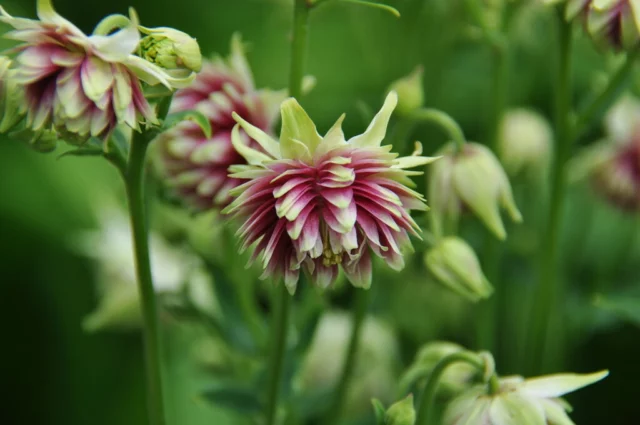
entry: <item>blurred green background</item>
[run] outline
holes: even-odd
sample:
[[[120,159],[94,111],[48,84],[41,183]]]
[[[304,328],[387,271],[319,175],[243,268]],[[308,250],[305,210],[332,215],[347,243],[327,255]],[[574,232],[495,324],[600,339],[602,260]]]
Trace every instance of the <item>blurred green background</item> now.
[[[2,424],[129,425],[146,423],[141,342],[137,333],[84,333],[80,322],[97,304],[91,262],[71,250],[69,240],[77,231],[95,226],[95,205],[107,194],[122,191],[116,173],[103,160],[88,158],[63,158],[35,153],[19,143],[3,140],[0,144],[0,328],[2,339],[1,374],[4,394],[0,418]],[[349,136],[366,125],[357,105],[360,101],[377,110],[389,83],[411,71],[417,64],[423,64],[426,106],[441,108],[458,120],[471,140],[485,141],[490,116],[492,52],[474,37],[459,0],[397,0],[388,2],[403,13],[399,20],[381,11],[343,4],[328,4],[312,14],[307,72],[317,77],[317,85],[303,103],[323,133],[343,111],[348,113],[345,128]],[[562,253],[563,277],[571,281],[571,296],[565,303],[573,341],[566,350],[566,370],[581,372],[610,368],[611,377],[569,399],[577,407],[573,419],[580,424],[637,424],[640,336],[637,326],[591,306],[590,298],[602,282],[613,292],[638,288],[640,251],[632,236],[637,230],[637,220],[602,205],[586,187],[573,186],[566,214]],[[204,53],[219,52],[226,56],[231,35],[238,30],[249,45],[249,57],[258,87],[283,88],[287,81],[291,0],[122,0],[100,1],[55,0],[56,10],[87,32],[108,13],[125,13],[129,6],[136,8],[144,26],[173,26],[196,36]],[[440,302],[444,293],[426,282],[419,257],[409,269],[416,276],[407,282],[396,282],[392,274],[385,275],[388,285],[378,291],[377,300],[390,299],[385,315],[398,326],[405,360],[410,360],[416,347],[432,338],[448,338],[474,347],[473,310],[454,302]],[[527,7],[513,17],[511,31],[509,106],[530,106],[550,117],[554,31],[549,16],[538,7]],[[514,323],[522,300],[534,282],[531,261],[536,251],[536,226],[544,202],[521,183],[513,183],[525,216],[524,226],[512,228],[501,273],[509,285],[502,299],[513,311]],[[179,362],[167,373],[173,400],[169,407],[176,424],[187,425],[226,423],[212,408],[196,398],[201,374],[186,362]],[[608,63],[582,39],[576,47],[575,101],[579,104]],[[497,354],[500,373],[517,373],[519,364],[509,355],[516,350],[517,335],[527,331],[507,323],[498,337],[501,349]],[[168,326],[166,340],[171,358],[188,358],[189,346],[183,332]],[[421,125],[414,134],[431,154],[445,139],[438,131]],[[35,16],[35,0],[3,1],[3,7],[16,16]],[[471,223],[464,228],[471,240],[481,232]],[[599,129],[580,142],[585,144],[597,138]]]

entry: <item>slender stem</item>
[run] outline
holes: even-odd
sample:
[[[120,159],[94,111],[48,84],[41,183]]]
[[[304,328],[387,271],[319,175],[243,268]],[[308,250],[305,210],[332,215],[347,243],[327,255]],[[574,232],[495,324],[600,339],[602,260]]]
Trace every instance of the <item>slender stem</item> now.
[[[309,26],[308,22],[310,9],[310,3],[306,0],[295,0],[294,9],[293,28],[293,32],[291,48],[290,76],[289,83],[289,93],[291,97],[300,98],[302,94],[302,83],[304,75],[304,69],[306,58],[306,54]]]
[[[290,312],[291,296],[288,292],[286,286],[280,283],[273,312],[272,335],[271,339],[272,343],[269,362],[269,373],[267,389],[267,401],[265,413],[267,425],[272,425],[276,423],[285,354],[286,338]],[[289,91],[290,96],[297,98],[301,97],[309,25],[308,20],[312,2],[308,0],[295,0],[293,14],[293,28],[291,48]]]
[[[421,395],[417,405],[417,413],[415,425],[435,425],[433,413],[434,409],[434,404],[440,379],[447,368],[454,363],[462,362],[467,363],[475,367],[482,373],[484,373],[485,366],[483,361],[477,354],[463,351],[449,355],[441,360],[436,365],[429,376],[424,390]]]
[[[565,22],[559,9],[560,31],[558,81],[555,91],[555,132],[556,136],[555,157],[552,170],[551,197],[547,214],[546,228],[541,245],[541,258],[539,280],[534,296],[531,335],[532,339],[530,347],[527,351],[532,365],[530,372],[537,373],[549,363],[548,342],[550,323],[555,319],[554,315],[558,313],[557,302],[563,291],[560,287],[563,279],[558,279],[558,246],[562,222],[562,215],[566,185],[566,165],[570,157],[573,140],[570,121],[571,105],[571,60],[572,28],[570,24]],[[559,334],[563,331],[556,326],[553,331]]]
[[[290,312],[290,308],[292,297],[288,292],[285,285],[280,284],[277,289],[274,299],[274,303],[271,340],[272,344],[268,370],[269,374],[267,389],[266,420],[267,425],[271,425],[276,424],[277,412],[285,353],[287,330]]]
[[[451,139],[451,140],[455,142],[459,151],[463,148],[466,141],[464,134],[461,128],[455,120],[451,116],[444,112],[436,109],[422,108],[412,112],[409,116],[409,118],[414,121],[434,123],[444,130]]]
[[[495,353],[497,351],[496,334],[500,316],[500,299],[502,295],[500,272],[500,265],[502,254],[501,246],[492,234],[485,232],[483,267],[485,274],[495,289],[492,297],[478,305],[479,312],[477,324],[477,348],[481,348]],[[495,154],[497,151],[500,128],[507,102],[508,73],[508,46],[505,37],[498,37],[502,42],[492,45],[494,59],[493,82],[493,108],[487,143]]]
[[[332,425],[337,423],[341,415],[354,372],[356,359],[361,338],[362,327],[369,306],[371,290],[355,288],[355,307],[353,311],[352,328],[349,344],[338,384],[327,419],[324,423],[328,425]]]
[[[577,137],[591,125],[597,122],[597,118],[606,111],[611,104],[616,100],[627,85],[640,53],[640,46],[638,46],[628,53],[624,64],[619,68],[611,79],[605,90],[590,103],[577,117],[574,128],[573,136]]]
[[[126,177],[126,185],[135,256],[137,277],[143,320],[143,326],[147,379],[147,394],[149,407],[150,423],[154,425],[162,425],[166,424],[163,401],[161,370],[162,371],[160,335],[155,293],[153,285],[149,252],[147,221],[145,210],[144,183],[145,157],[149,141],[145,133],[135,133],[131,144],[129,162]]]

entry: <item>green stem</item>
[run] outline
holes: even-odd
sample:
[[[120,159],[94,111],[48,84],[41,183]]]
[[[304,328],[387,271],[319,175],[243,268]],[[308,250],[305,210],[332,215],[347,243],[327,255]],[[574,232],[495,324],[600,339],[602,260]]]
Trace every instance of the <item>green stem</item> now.
[[[439,382],[446,369],[452,364],[460,362],[468,363],[478,369],[480,373],[485,373],[485,364],[477,354],[463,351],[449,355],[438,362],[432,371],[429,375],[424,391],[422,393],[417,405],[417,413],[415,425],[436,425],[433,413],[435,409],[435,401]],[[490,390],[493,391],[494,385],[497,381],[497,377],[493,374],[490,381]]]
[[[272,425],[276,423],[277,413],[285,354],[286,341],[292,296],[288,292],[285,284],[280,284],[277,289],[274,299],[274,303],[271,340],[272,344],[268,370],[269,374],[267,389],[266,420],[266,425]]]
[[[619,96],[628,84],[631,75],[636,63],[636,60],[640,54],[640,45],[628,53],[624,64],[619,68],[611,79],[605,90],[590,103],[577,117],[574,127],[573,136],[578,137],[584,131],[588,130],[589,126],[598,122],[598,118],[604,113]]]
[[[296,98],[300,98],[302,94],[302,82],[303,82],[309,26],[308,19],[309,21],[310,3],[306,0],[295,0],[294,8],[293,29],[293,35],[291,49],[290,78],[289,81],[289,96]]]
[[[126,175],[126,185],[135,256],[137,277],[143,320],[143,329],[147,378],[147,394],[149,407],[150,423],[154,425],[164,425],[166,422],[163,404],[161,351],[160,336],[155,292],[153,286],[149,250],[147,219],[145,212],[144,181],[145,159],[147,148],[150,140],[145,133],[135,133],[131,144],[128,168]]]
[[[422,108],[412,112],[409,116],[409,119],[415,122],[429,122],[437,125],[447,133],[451,140],[455,142],[458,149],[459,150],[463,149],[466,140],[463,132],[461,128],[455,120],[451,116],[444,112],[436,109]]]
[[[354,375],[356,359],[361,338],[363,324],[369,307],[371,290],[355,288],[355,307],[353,311],[352,326],[351,334],[348,348],[338,384],[328,416],[324,423],[328,425],[332,425],[337,424],[342,413],[351,381]]]
[[[571,105],[571,60],[572,28],[570,24],[565,22],[559,9],[560,30],[558,81],[555,91],[555,132],[556,136],[555,155],[551,178],[551,197],[547,213],[546,227],[541,245],[541,258],[539,280],[534,296],[531,329],[532,340],[527,354],[532,365],[530,372],[537,373],[546,367],[549,362],[548,342],[551,322],[556,322],[555,316],[558,312],[558,299],[564,293],[561,287],[563,280],[558,278],[558,246],[562,222],[562,216],[566,187],[566,165],[570,157],[573,140],[570,121]],[[552,330],[560,336],[562,330],[557,326]]]

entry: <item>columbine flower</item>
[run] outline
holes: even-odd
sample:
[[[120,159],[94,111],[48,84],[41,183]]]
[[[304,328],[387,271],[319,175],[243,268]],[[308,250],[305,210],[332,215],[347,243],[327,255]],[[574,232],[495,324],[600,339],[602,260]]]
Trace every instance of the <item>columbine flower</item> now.
[[[435,164],[430,173],[429,188],[429,194],[431,198],[432,213],[436,224],[441,226],[445,217],[449,217],[456,221],[464,208],[468,208],[478,216],[489,229],[500,239],[506,238],[506,232],[499,211],[500,205],[507,210],[513,221],[520,222],[522,217],[514,201],[509,181],[501,165],[495,156],[487,147],[474,143],[465,143],[463,147],[459,149],[452,143],[447,145],[439,152],[443,157]]]
[[[96,331],[106,329],[130,329],[139,327],[141,323],[141,316],[130,227],[126,216],[115,208],[102,208],[100,216],[100,229],[84,232],[74,241],[80,252],[96,261],[100,300],[97,309],[84,319],[83,326],[87,331]],[[174,248],[166,243],[159,235],[151,233],[150,238],[150,252],[154,289],[157,294],[175,294],[186,293],[190,303],[201,311],[210,314],[216,314],[217,303],[212,292],[209,278],[202,269],[199,260],[185,251]]]
[[[140,80],[152,85],[160,83],[170,88],[179,87],[189,82],[191,78],[174,78],[157,66],[133,54],[136,50],[140,41],[137,18],[132,10],[130,20],[120,15],[109,16],[99,23],[91,36],[87,36],[73,24],[55,12],[49,0],[38,0],[37,7],[39,20],[12,17],[1,8],[0,20],[15,29],[4,36],[22,42],[15,50],[19,53],[15,62],[15,82],[24,88],[27,105],[27,125],[36,131],[53,126],[69,142],[83,142],[91,136],[106,138],[117,124],[124,123],[135,129],[139,129],[139,122],[156,123],[155,113],[143,95]]]
[[[140,30],[147,35],[140,41],[140,56],[150,62],[158,65],[177,77],[187,77],[194,72],[200,72],[202,65],[202,58],[199,46],[196,40],[185,33],[172,28],[163,27],[153,28],[148,28],[140,26]]]
[[[640,102],[636,99],[628,96],[622,98],[611,110],[606,116],[605,123],[607,136],[605,140],[596,143],[588,148],[574,159],[571,165],[571,172],[573,180],[587,178],[596,192],[620,209],[632,212],[640,210],[640,127],[638,123],[640,119]]]
[[[240,37],[236,35],[231,40],[231,54],[227,60],[220,58],[205,62],[195,81],[188,87],[177,92],[173,100],[170,112],[197,110],[209,118],[213,132],[212,138],[207,138],[200,126],[186,120],[157,138],[158,150],[155,156],[157,168],[168,186],[174,189],[178,197],[186,201],[190,206],[200,210],[223,207],[231,201],[229,190],[239,185],[241,180],[229,177],[227,171],[230,165],[245,164],[246,160],[235,150],[231,142],[231,131],[235,123],[231,114],[234,110],[256,127],[271,134],[280,101],[284,99],[283,93],[255,89],[252,75],[246,59]],[[254,144],[258,150],[260,145]]]
[[[486,384],[477,386],[463,393],[449,404],[444,414],[443,425],[518,425],[526,424],[543,425],[574,425],[567,413],[570,409],[567,403],[560,397],[568,393],[599,381],[608,375],[608,371],[602,371],[591,374],[561,374],[545,376],[526,380],[521,377],[513,377],[501,379],[499,392],[492,394],[488,394]]]
[[[394,269],[399,270],[404,266],[402,246],[410,246],[408,232],[416,235],[419,228],[409,214],[409,209],[426,210],[422,195],[406,187],[411,182],[405,169],[430,163],[432,158],[417,156],[399,158],[390,152],[391,146],[380,146],[391,114],[397,102],[397,95],[392,92],[364,134],[345,140],[341,127],[343,114],[323,138],[317,133],[315,125],[294,98],[288,99],[281,106],[282,128],[279,143],[238,115],[233,115],[239,122],[232,134],[233,144],[250,165],[233,167],[232,177],[249,180],[231,192],[237,198],[224,211],[245,221],[237,233],[243,242],[243,250],[256,243],[254,259],[261,253],[264,271],[263,277],[283,277],[288,290],[294,293],[301,269],[305,270],[316,285],[325,288],[336,280],[340,265],[353,286],[368,288],[371,283],[371,265],[370,250],[383,259]],[[240,126],[261,146],[262,150],[253,149],[239,130]]]
[[[552,135],[551,127],[545,118],[533,111],[525,109],[511,109],[505,115],[501,124],[498,147],[500,158],[507,172],[511,175],[527,174],[531,176],[540,176],[547,169],[551,157]]]
[[[380,398],[386,402],[391,400],[395,395],[399,349],[396,336],[388,324],[373,316],[367,316],[364,320],[355,364],[354,379],[350,386],[345,404],[348,408],[347,414],[355,414],[368,408],[372,397]],[[342,311],[327,311],[321,317],[312,341],[295,381],[295,388],[303,392],[334,389],[340,380],[345,357],[340,355],[347,352],[353,324],[352,315]],[[335,361],[326,361],[333,357]]]

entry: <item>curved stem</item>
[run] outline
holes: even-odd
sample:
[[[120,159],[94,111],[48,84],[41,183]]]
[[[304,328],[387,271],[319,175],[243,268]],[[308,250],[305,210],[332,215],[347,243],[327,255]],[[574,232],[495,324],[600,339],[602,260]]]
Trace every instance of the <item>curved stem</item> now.
[[[447,368],[454,363],[463,362],[471,365],[478,369],[480,373],[484,373],[485,369],[484,363],[480,357],[474,353],[464,351],[449,355],[438,362],[432,371],[429,376],[424,390],[418,402],[417,408],[416,425],[430,425],[435,424],[432,413],[434,410],[434,404],[438,386],[440,379]],[[494,373],[489,382],[497,382],[497,378]],[[493,388],[493,383],[490,387]]]
[[[547,213],[546,230],[543,234],[539,280],[533,302],[533,317],[531,333],[532,340],[528,352],[532,365],[530,372],[535,373],[540,372],[539,368],[544,368],[549,360],[548,345],[550,325],[558,311],[557,302],[563,291],[561,287],[562,280],[558,279],[558,246],[562,222],[562,216],[566,187],[566,165],[570,157],[573,140],[570,121],[571,103],[571,60],[572,26],[564,21],[561,10],[559,10],[560,33],[559,52],[558,85],[555,91],[555,132],[556,136],[555,157],[552,172],[552,180],[551,197]],[[560,333],[561,329],[554,327],[553,332]]]
[[[369,305],[371,289],[355,288],[356,293],[355,306],[353,311],[352,328],[349,344],[339,381],[327,419],[324,423],[330,425],[338,423],[341,414],[347,397],[347,394],[354,372],[355,361],[358,353],[359,343],[361,339],[362,327]]]
[[[149,140],[145,133],[135,133],[131,145],[129,162],[126,177],[126,186],[133,240],[138,286],[143,319],[143,327],[147,380],[147,394],[149,407],[150,423],[154,425],[162,425],[166,423],[164,412],[161,372],[162,367],[161,356],[160,333],[158,319],[155,293],[153,285],[149,251],[147,220],[145,212],[144,181],[145,158]]]
[[[463,131],[455,120],[451,116],[444,112],[436,109],[426,108],[422,108],[412,112],[409,117],[412,121],[429,122],[437,125],[446,132],[449,137],[456,143],[458,150],[462,150],[466,141]]]
[[[285,355],[286,338],[292,297],[288,292],[285,284],[280,284],[277,289],[277,293],[274,298],[274,304],[271,341],[272,341],[271,353],[269,361],[269,375],[267,389],[266,420],[267,425],[271,425],[276,424],[277,410],[280,392],[280,386]]]

